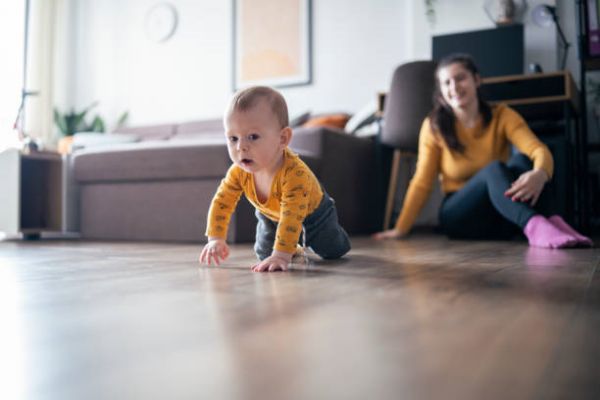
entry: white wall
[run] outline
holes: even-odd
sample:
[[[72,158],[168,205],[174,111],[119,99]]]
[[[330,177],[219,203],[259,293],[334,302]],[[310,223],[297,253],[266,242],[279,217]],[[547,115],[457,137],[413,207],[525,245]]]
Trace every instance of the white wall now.
[[[24,8],[22,4],[15,2],[0,2],[0,45],[3,61],[0,65],[0,152],[6,148],[14,145],[18,138],[16,133],[13,129],[13,124],[16,118],[21,98],[21,92],[23,84],[23,54]]]
[[[114,118],[125,110],[129,110],[132,124],[170,122],[216,116],[220,114],[230,90],[230,75],[231,9],[229,1],[204,1],[180,0],[172,2],[177,8],[179,19],[177,30],[172,39],[162,43],[154,43],[145,37],[143,26],[145,12],[157,2],[153,0],[106,0],[102,1],[82,0],[76,3],[75,23],[77,27],[77,61],[72,73],[77,83],[72,101],[80,107],[96,100],[100,101],[99,111]]]
[[[143,25],[144,14],[159,0],[71,0],[72,7],[75,57],[71,58],[67,81],[60,85],[66,93],[57,95],[63,106],[72,105],[80,108],[96,100],[101,101],[98,110],[111,124],[123,110],[130,110],[130,124],[147,124],[219,117],[232,91],[232,12],[230,0],[172,0],[179,14],[179,23],[174,36],[164,43],[153,43],[144,36]],[[426,21],[423,0],[313,0],[313,81],[311,85],[282,89],[289,103],[291,116],[309,110],[316,112],[339,111],[353,112],[374,98],[376,91],[387,90],[394,67],[406,61],[431,58],[431,35],[492,27],[480,0],[436,0],[437,23],[432,28]],[[555,30],[532,27],[526,23],[527,62],[539,62],[547,70],[556,69]],[[542,0],[529,0],[531,6]]]
[[[580,79],[578,46],[577,29],[577,14],[576,10],[577,4],[575,1],[565,0],[557,0],[557,11],[559,22],[567,40],[571,45],[569,50],[566,64],[566,68],[570,71],[574,78],[575,82],[579,85]]]
[[[220,116],[232,91],[232,17],[231,0],[173,0],[179,15],[179,23],[174,37],[163,43],[153,43],[144,36],[143,19],[146,12],[157,0],[81,0],[75,2],[76,60],[69,75],[77,82],[72,95],[61,96],[65,102],[81,107],[96,100],[100,101],[99,111],[113,121],[123,110],[131,110],[130,124],[144,124],[180,121]],[[309,110],[320,112],[337,110],[354,111],[375,97],[376,91],[387,89],[394,66],[406,60],[405,37],[406,2],[393,0],[348,1],[340,0],[313,0],[313,81],[311,85],[282,89],[293,115]]]
[[[493,28],[495,25],[487,15],[483,7],[484,1],[480,0],[438,0],[434,1],[435,9],[435,22],[432,24],[427,21],[425,14],[424,0],[412,1],[412,17],[410,21],[410,37],[414,38],[409,49],[409,57],[418,58],[431,57],[431,36],[440,35],[465,31]],[[530,63],[539,63],[545,72],[557,70],[556,53],[556,30],[553,26],[546,28],[535,25],[531,20],[530,12],[537,5],[542,3],[555,6],[556,0],[528,0],[522,19],[524,26],[525,43],[524,72]]]
[[[405,24],[408,17],[406,1],[384,0],[357,1],[331,0],[313,0],[314,40],[314,86],[283,90],[289,101],[292,110],[302,111],[306,109],[317,111],[328,111],[337,110],[353,112],[376,97],[376,92],[388,89],[394,68],[403,62],[408,61],[405,38],[407,33]]]

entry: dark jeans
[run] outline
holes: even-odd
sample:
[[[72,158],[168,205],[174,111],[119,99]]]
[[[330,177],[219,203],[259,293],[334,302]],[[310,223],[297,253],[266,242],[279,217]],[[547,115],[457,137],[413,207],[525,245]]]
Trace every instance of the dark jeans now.
[[[305,238],[306,246],[310,247],[314,252],[324,259],[336,259],[341,257],[347,253],[351,247],[348,235],[343,228],[339,225],[337,213],[334,201],[331,197],[324,192],[323,197],[320,204],[314,212],[307,216],[303,222],[303,231],[302,235],[306,235]],[[256,254],[259,260],[263,260],[272,254],[278,223],[269,219],[257,210],[255,214],[258,220],[256,231],[256,240],[254,248]]]
[[[519,176],[533,167],[531,162],[524,154],[515,154],[506,164],[499,161],[492,162],[482,169],[471,178],[464,187],[456,192],[447,194],[440,207],[439,218],[442,231],[451,238],[476,239],[509,239],[525,227],[530,218],[537,214],[550,215],[552,211],[544,189],[534,209],[526,202],[514,202],[503,194]]]

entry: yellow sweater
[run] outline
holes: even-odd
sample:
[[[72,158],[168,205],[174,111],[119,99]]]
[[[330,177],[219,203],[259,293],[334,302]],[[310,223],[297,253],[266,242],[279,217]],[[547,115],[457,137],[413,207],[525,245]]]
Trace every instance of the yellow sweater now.
[[[401,212],[395,228],[404,233],[409,231],[430,193],[434,179],[438,174],[443,193],[454,192],[462,188],[474,174],[491,162],[497,160],[506,161],[510,158],[511,144],[531,159],[535,168],[541,168],[551,177],[553,173],[553,159],[548,149],[533,133],[519,114],[506,105],[499,105],[492,108],[492,119],[487,128],[482,129],[482,121],[472,128],[466,128],[457,121],[455,125],[458,139],[463,144],[465,149],[463,154],[450,150],[439,133],[433,131],[428,117],[423,123],[420,133],[417,165],[415,174],[410,183]]]
[[[222,181],[212,201],[209,211],[206,235],[210,237],[226,238],[230,218],[243,192],[254,208],[278,224],[274,249],[289,253],[294,253],[301,232],[304,219],[318,207],[322,199],[323,195],[319,182],[307,165],[294,153],[286,148],[284,152],[284,162],[273,179],[269,197],[263,204],[259,201],[256,193],[253,175],[234,164],[229,169],[225,177]]]

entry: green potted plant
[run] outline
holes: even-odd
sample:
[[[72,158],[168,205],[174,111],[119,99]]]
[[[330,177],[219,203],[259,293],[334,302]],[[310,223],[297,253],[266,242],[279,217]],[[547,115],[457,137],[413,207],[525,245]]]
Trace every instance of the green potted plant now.
[[[58,151],[63,154],[69,153],[73,139],[73,135],[79,132],[91,132],[104,133],[106,130],[106,125],[103,118],[96,114],[90,123],[87,124],[86,117],[90,111],[99,103],[95,102],[90,105],[81,111],[77,111],[73,108],[68,112],[62,114],[58,108],[54,107],[54,121],[60,132],[64,137],[58,141]],[[116,128],[123,126],[128,118],[129,114],[126,110],[118,119],[116,124]]]
[[[89,126],[84,119],[90,110],[97,106],[98,102],[94,102],[83,110],[78,112],[77,113],[73,107],[69,112],[61,113],[55,106],[54,111],[54,121],[63,136],[73,136],[76,132],[89,131],[103,132],[105,127],[103,122],[97,114],[93,121]]]
[[[99,104],[95,102],[90,105],[81,111],[77,112],[72,108],[68,113],[62,113],[56,108],[54,108],[54,121],[63,136],[71,136],[78,132],[95,132],[102,133],[106,131],[106,125],[102,117],[95,115],[90,124],[86,122],[86,117],[91,110]],[[123,126],[126,122],[129,115],[126,110],[119,118],[116,125],[117,128]]]

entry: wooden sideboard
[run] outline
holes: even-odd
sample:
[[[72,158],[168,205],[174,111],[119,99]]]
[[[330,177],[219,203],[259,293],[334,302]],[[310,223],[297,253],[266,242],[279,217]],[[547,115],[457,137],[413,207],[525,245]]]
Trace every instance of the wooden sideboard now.
[[[567,71],[556,71],[558,72],[482,78],[481,91],[485,99],[492,104],[503,102],[516,109],[527,119],[538,118],[551,119],[559,117],[564,106],[568,106],[577,116],[580,112],[580,102],[579,93],[571,74]]]

